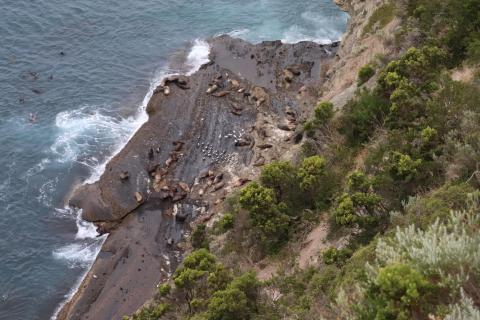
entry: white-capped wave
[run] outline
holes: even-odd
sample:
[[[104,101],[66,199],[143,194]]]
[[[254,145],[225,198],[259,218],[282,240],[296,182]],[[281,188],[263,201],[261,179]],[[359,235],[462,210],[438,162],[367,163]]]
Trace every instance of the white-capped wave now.
[[[303,26],[295,25],[290,26],[283,34],[282,38],[282,42],[289,43],[295,43],[303,41],[310,41],[322,44],[330,44],[341,39],[342,32],[338,25],[344,25],[348,18],[348,14],[344,13],[340,17],[336,15],[332,17],[320,12],[307,11],[300,14],[305,23]]]
[[[95,242],[73,243],[59,248],[53,251],[53,255],[56,259],[60,260],[65,261],[70,268],[82,267],[83,268],[89,267],[96,257],[101,247],[101,242]]]
[[[66,111],[57,114],[55,121],[56,126],[59,131],[58,137],[50,149],[55,156],[57,161],[62,163],[71,162],[78,162],[92,168],[98,165],[98,160],[95,155],[99,150],[98,146],[104,147],[108,149],[101,152],[109,152],[108,148],[117,143],[121,143],[127,139],[129,135],[137,126],[136,119],[130,118],[124,118],[112,115],[110,111],[103,107],[93,106],[84,106],[78,109]]]
[[[229,35],[233,37],[243,38],[250,33],[250,29],[246,28],[242,28],[244,29],[237,29],[227,33]]]
[[[190,69],[187,73],[187,75],[190,75],[197,71],[201,66],[209,61],[210,46],[205,40],[196,39],[187,57],[187,64]]]
[[[307,30],[297,25],[294,25],[284,32],[281,41],[284,43],[296,43],[304,41],[310,41],[315,42],[321,44],[329,44],[333,42],[332,39],[327,38],[323,38],[309,35],[308,34]]]
[[[81,210],[79,210],[78,215],[77,213],[76,220],[77,232],[75,236],[75,239],[81,240],[86,239],[94,239],[98,237],[99,235],[96,227],[93,223],[83,220],[81,214]]]

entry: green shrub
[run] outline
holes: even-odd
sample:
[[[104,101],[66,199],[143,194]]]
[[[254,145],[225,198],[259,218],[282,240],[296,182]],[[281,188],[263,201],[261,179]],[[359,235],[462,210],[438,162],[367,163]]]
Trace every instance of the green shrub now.
[[[332,103],[328,102],[321,102],[314,108],[314,115],[313,119],[309,120],[304,123],[303,128],[306,133],[308,137],[314,137],[316,130],[317,130],[327,125],[332,118],[334,114],[334,107]]]
[[[375,71],[374,67],[370,64],[366,64],[366,65],[362,67],[359,71],[358,76],[358,86],[360,86],[367,82],[370,78],[372,78],[375,73]]]
[[[400,58],[389,63],[381,72],[378,78],[376,92],[383,97],[388,99],[390,104],[388,114],[388,123],[391,128],[398,128],[411,127],[419,117],[424,117],[426,110],[426,105],[431,93],[438,89],[437,83],[445,58],[445,52],[437,47],[433,46],[425,46],[419,49],[417,48],[411,48]]]
[[[372,32],[375,25],[378,25],[379,28],[383,28],[394,18],[395,14],[395,4],[392,2],[383,5],[376,10],[371,16],[367,24],[364,28],[363,33],[366,34]]]
[[[303,128],[306,133],[308,137],[313,137],[315,134],[316,127],[315,122],[314,120],[309,120],[304,123]]]
[[[358,92],[355,98],[347,103],[344,108],[344,112],[341,117],[339,131],[345,135],[350,145],[358,145],[368,141],[375,130],[377,128],[382,126],[386,117],[389,112],[389,108],[388,101],[373,92],[372,92],[365,89]]]
[[[304,191],[310,192],[318,188],[321,183],[323,178],[325,174],[325,168],[326,166],[324,157],[318,156],[313,156],[304,159],[298,170],[298,176],[300,183],[300,188]]]
[[[171,308],[172,307],[168,304],[163,303],[150,307],[142,308],[139,312],[139,313],[133,315],[132,318],[134,320],[156,320],[158,319],[167,313]]]
[[[427,296],[431,295],[434,287],[420,272],[405,264],[393,264],[379,269],[377,276],[367,290],[365,299],[362,303],[358,305],[359,311],[359,319],[384,319],[407,320],[417,318],[419,313],[425,316],[420,318],[426,318],[430,310],[424,311],[425,307],[425,300],[427,300]]]
[[[247,272],[238,277],[234,278],[226,288],[215,292],[208,305],[207,318],[211,320],[225,320],[248,319],[252,313],[256,312],[256,302],[258,294],[258,289],[260,285],[253,272]]]
[[[433,140],[437,135],[437,130],[428,126],[427,127],[423,129],[421,133],[421,137],[424,143],[427,143]]]
[[[333,116],[334,114],[334,107],[332,103],[328,102],[320,102],[317,106],[314,111],[315,119],[316,122],[321,125],[327,124]]]
[[[248,313],[248,309],[247,300],[245,294],[240,290],[236,288],[227,288],[227,289],[215,292],[212,298],[209,303],[208,308],[207,319],[212,320],[226,320],[247,319]]]
[[[228,213],[225,213],[222,218],[215,223],[215,229],[219,231],[221,233],[223,233],[233,228],[234,226],[234,217],[232,214]]]
[[[427,34],[428,40],[448,49],[450,56],[448,64],[451,66],[459,65],[464,59],[476,60],[480,57],[477,49],[479,36],[478,35],[478,29],[480,25],[479,0],[409,0],[409,13],[419,19],[421,29]]]
[[[168,284],[163,284],[159,286],[158,291],[158,292],[161,297],[165,297],[166,296],[170,293],[171,289],[171,286]]]
[[[343,266],[348,258],[350,258],[352,252],[351,250],[346,248],[342,249],[337,249],[333,247],[331,247],[323,252],[322,257],[323,255],[323,262],[327,265],[335,265],[339,267]]]
[[[293,166],[289,161],[273,161],[263,167],[260,177],[260,181],[264,186],[275,190],[276,196],[279,199],[283,199],[290,192],[295,189],[295,185],[297,184],[296,177],[296,170]]]
[[[335,222],[339,225],[352,225],[358,221],[358,218],[355,211],[354,204],[351,198],[348,194],[343,194],[338,201],[338,204],[334,212]]]
[[[378,222],[379,218],[377,209],[381,202],[382,198],[378,195],[372,192],[354,192],[350,194],[344,193],[337,201],[337,205],[334,211],[335,222],[339,225],[348,226],[352,226],[356,224],[362,227],[369,227]]]
[[[453,185],[446,185],[428,194],[412,198],[405,206],[405,210],[406,214],[398,216],[395,220],[397,225],[406,226],[413,224],[420,228],[425,229],[437,219],[444,221],[449,217],[451,210],[459,210],[465,208],[468,195],[475,190],[469,185],[464,183],[465,184]]]
[[[252,226],[259,230],[262,242],[269,251],[275,251],[281,243],[288,239],[290,221],[290,217],[284,213],[286,206],[282,203],[278,203],[274,190],[263,186],[255,182],[251,183],[241,191],[239,201],[241,207],[249,212]]]
[[[203,248],[192,252],[184,259],[183,264],[174,272],[173,279],[177,291],[182,293],[187,304],[189,315],[197,308],[201,308],[205,306],[204,299],[208,298],[208,294],[212,291],[223,290],[231,280],[229,271],[222,265],[217,263],[215,257],[206,249]]]
[[[197,249],[204,248],[208,249],[209,247],[209,243],[206,230],[206,225],[202,224],[198,224],[192,233],[191,237],[191,241],[193,248]]]
[[[348,179],[347,184],[349,191],[354,192],[368,192],[369,190],[372,186],[372,184],[369,178],[364,172],[358,171],[354,171],[349,175]]]
[[[417,159],[413,160],[410,156],[397,152],[393,152],[391,159],[391,166],[390,170],[393,176],[397,179],[405,181],[409,181],[415,178],[419,168],[422,163],[422,159]]]

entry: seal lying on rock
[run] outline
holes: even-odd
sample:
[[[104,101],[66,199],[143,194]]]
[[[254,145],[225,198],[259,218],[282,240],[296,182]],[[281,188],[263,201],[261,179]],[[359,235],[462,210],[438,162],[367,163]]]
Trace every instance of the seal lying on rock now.
[[[223,97],[231,93],[230,91],[223,91],[213,94],[213,96],[218,97]]]
[[[207,94],[211,94],[213,93],[219,88],[217,84],[214,84],[210,86],[209,87],[206,92]]]
[[[251,90],[250,95],[252,100],[256,102],[256,106],[258,107],[263,103],[267,101],[268,101],[269,96],[264,88],[257,86],[256,86]]]
[[[186,76],[182,75],[172,75],[162,80],[161,85],[162,86],[167,86],[170,84],[174,84],[178,86],[179,88],[184,89],[184,90],[189,89],[188,83],[188,79]]]
[[[134,195],[137,202],[138,203],[142,203],[143,201],[143,196],[140,192],[136,191]]]

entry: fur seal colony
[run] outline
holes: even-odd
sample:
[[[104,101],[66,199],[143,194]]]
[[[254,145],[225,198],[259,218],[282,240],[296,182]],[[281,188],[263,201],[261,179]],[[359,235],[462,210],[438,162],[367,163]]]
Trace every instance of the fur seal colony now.
[[[181,261],[183,251],[182,242],[192,223],[208,221],[219,211],[226,196],[257,176],[262,165],[277,159],[297,148],[302,139],[301,124],[318,100],[317,90],[322,80],[322,69],[335,54],[338,43],[323,45],[311,42],[284,45],[279,41],[264,42],[256,45],[228,36],[221,36],[209,40],[211,60],[191,76],[173,76],[165,79],[155,91],[147,107],[149,118],[128,143],[108,164],[98,182],[78,187],[70,200],[71,205],[83,209],[83,218],[96,224],[100,233],[110,233],[95,262],[74,296],[60,311],[57,319],[118,319],[134,312],[155,293],[157,284],[169,277]]]

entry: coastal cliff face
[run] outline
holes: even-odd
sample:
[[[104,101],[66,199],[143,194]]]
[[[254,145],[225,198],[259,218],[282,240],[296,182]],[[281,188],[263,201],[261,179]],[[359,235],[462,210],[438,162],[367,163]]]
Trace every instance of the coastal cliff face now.
[[[191,222],[205,222],[212,218],[225,198],[247,182],[257,178],[262,165],[277,159],[290,159],[298,152],[303,133],[300,124],[311,114],[312,108],[320,99],[332,101],[338,108],[354,95],[358,70],[380,54],[391,54],[393,49],[385,35],[399,26],[396,19],[387,25],[382,33],[364,34],[364,28],[374,11],[384,3],[380,0],[337,0],[337,4],[350,14],[348,28],[340,44],[322,45],[309,42],[286,44],[276,41],[254,45],[225,35],[210,40],[210,61],[190,77],[170,77],[156,90],[147,107],[149,118],[124,148],[110,161],[98,182],[80,187],[71,198],[70,205],[83,209],[83,218],[96,223],[100,231],[110,233],[94,264],[74,296],[60,311],[57,319],[119,319],[124,315],[132,314],[156,293],[156,285],[169,278],[181,261],[183,250],[182,242]]]
[[[187,191],[184,199],[175,200],[178,189],[165,197],[173,200],[173,217],[196,217],[196,225],[185,251],[193,247],[171,279],[162,283],[154,297],[129,319],[316,319],[371,319],[381,317],[420,319],[469,319],[479,315],[477,259],[470,258],[478,248],[478,150],[469,143],[472,136],[478,142],[478,80],[478,51],[469,51],[471,61],[458,59],[458,45],[443,38],[445,29],[427,31],[421,15],[426,13],[427,25],[438,12],[425,10],[426,0],[404,2],[351,0],[337,3],[352,16],[347,31],[339,48],[306,43],[294,46],[273,42],[248,47],[266,53],[252,65],[258,54],[238,48],[238,40],[223,38],[226,50],[218,50],[218,40],[213,40],[211,60],[199,73],[206,72],[213,66],[215,73],[208,74],[207,95],[219,85],[228,89],[218,92],[218,97],[232,99],[230,85],[248,93],[233,101],[243,106],[242,99],[255,107],[233,144],[244,148],[239,161],[228,161],[192,177],[195,183],[180,188]],[[471,11],[455,11],[460,17],[444,19],[458,39],[463,31],[454,29]],[[474,268],[472,274],[452,286],[451,280]],[[461,0],[436,4],[465,8]],[[206,152],[219,161],[209,139]],[[189,198],[197,200],[192,210],[185,211]],[[164,173],[161,169],[156,182],[161,191]],[[328,54],[315,64],[321,47]],[[461,250],[454,245],[456,237],[464,239]],[[239,186],[251,179],[256,180],[232,195]],[[151,105],[149,111],[152,118],[161,110]],[[438,44],[427,41],[432,35],[440,37]],[[236,112],[250,110],[247,106],[232,108]],[[405,285],[416,287],[412,295]],[[294,60],[279,64],[287,56]],[[311,57],[303,51],[317,52]],[[225,76],[228,84],[219,84]],[[189,81],[177,81],[182,87]],[[438,252],[450,252],[449,257]]]
[[[347,12],[350,16],[346,31],[342,38],[340,47],[335,58],[329,65],[324,86],[322,88],[322,100],[330,101],[337,107],[342,107],[349,99],[353,97],[354,93],[357,88],[357,79],[359,70],[365,65],[370,63],[378,57],[387,56],[395,53],[395,46],[392,45],[394,32],[400,27],[400,20],[394,17],[386,26],[373,25],[373,32],[365,32],[365,27],[371,22],[370,19],[377,9],[388,2],[384,0],[334,0],[339,7]]]
[[[181,260],[182,252],[181,242],[190,222],[208,220],[216,213],[217,207],[231,191],[256,178],[262,165],[276,159],[289,157],[302,139],[300,124],[310,113],[310,108],[318,99],[317,89],[322,83],[320,68],[334,56],[338,44],[324,45],[308,42],[286,44],[276,41],[255,45],[227,36],[210,39],[210,61],[190,77],[170,77],[156,90],[147,107],[149,119],[122,150],[108,164],[104,173],[98,182],[80,187],[73,195],[70,204],[83,209],[83,219],[97,223],[101,232],[110,232],[93,266],[74,296],[59,313],[58,319],[117,319],[134,312],[155,293],[157,284],[169,278]]]

